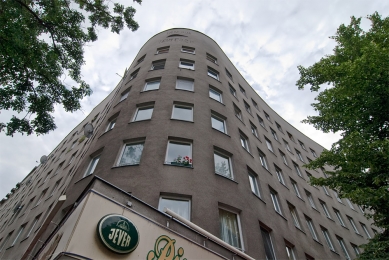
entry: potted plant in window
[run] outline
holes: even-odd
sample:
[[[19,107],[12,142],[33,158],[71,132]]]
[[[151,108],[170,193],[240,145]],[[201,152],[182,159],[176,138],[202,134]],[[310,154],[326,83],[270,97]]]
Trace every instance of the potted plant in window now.
[[[173,162],[171,162],[171,165],[174,165],[188,167],[192,167],[192,159],[188,156],[184,156],[183,158],[180,154],[176,159],[173,160]]]

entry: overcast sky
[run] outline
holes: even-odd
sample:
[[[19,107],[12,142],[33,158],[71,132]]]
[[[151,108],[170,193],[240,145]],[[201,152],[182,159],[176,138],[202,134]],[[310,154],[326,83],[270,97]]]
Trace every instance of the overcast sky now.
[[[331,54],[335,44],[329,37],[335,34],[340,23],[349,24],[351,16],[364,17],[377,11],[384,17],[389,16],[389,1],[359,1],[355,0],[321,1],[306,0],[272,1],[215,0],[211,1],[171,1],[143,0],[142,5],[133,4],[137,11],[135,18],[141,27],[135,32],[125,30],[119,35],[113,34],[108,30],[99,29],[99,40],[85,47],[85,65],[83,69],[83,76],[93,89],[93,95],[82,100],[82,110],[72,114],[64,111],[61,107],[57,107],[54,115],[58,129],[44,136],[24,136],[16,134],[13,138],[0,133],[0,199],[4,197],[10,190],[30,172],[42,155],[48,155],[69,132],[104,98],[111,92],[121,78],[116,73],[123,75],[125,68],[129,66],[144,43],[155,34],[170,28],[190,28],[205,33],[217,42],[243,76],[266,102],[280,115],[298,129],[326,148],[330,148],[331,144],[339,139],[339,134],[325,134],[316,130],[312,126],[300,123],[305,117],[316,114],[310,106],[317,93],[312,93],[307,89],[302,91],[297,89],[295,83],[299,77],[297,65],[309,66],[327,54]],[[14,111],[1,111],[0,122],[8,121]],[[369,21],[364,18],[362,24],[365,29],[369,29]],[[133,1],[122,1],[125,5]]]

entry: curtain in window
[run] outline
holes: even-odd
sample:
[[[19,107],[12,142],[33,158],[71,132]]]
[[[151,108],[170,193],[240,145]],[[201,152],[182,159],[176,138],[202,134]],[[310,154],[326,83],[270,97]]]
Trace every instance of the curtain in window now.
[[[241,244],[239,230],[237,216],[236,214],[220,209],[219,210],[220,225],[221,235],[221,239],[232,246],[239,248],[241,248]]]

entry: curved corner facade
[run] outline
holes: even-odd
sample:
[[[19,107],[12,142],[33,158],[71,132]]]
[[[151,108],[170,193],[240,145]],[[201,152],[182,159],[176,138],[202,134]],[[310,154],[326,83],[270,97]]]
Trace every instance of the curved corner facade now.
[[[95,175],[156,209],[169,208],[186,219],[256,259],[319,259],[354,259],[360,250],[358,246],[367,242],[368,237],[374,235],[375,229],[364,216],[361,208],[347,200],[338,198],[336,192],[326,187],[315,187],[308,184],[309,176],[325,177],[324,169],[306,170],[303,165],[319,156],[323,148],[293,127],[268,106],[245,80],[215,41],[200,32],[188,29],[172,29],[157,34],[144,44],[123,78],[109,96],[94,109],[88,117],[81,122],[49,156],[49,161],[29,174],[8,200],[2,202],[1,216],[0,255],[4,258],[19,258],[38,250],[37,239],[32,235],[47,216],[51,215],[54,223],[60,222],[89,185]],[[89,122],[94,125],[95,131],[90,139],[83,137],[83,126]],[[67,200],[53,211],[59,197],[65,193]],[[107,191],[106,196],[121,203],[127,203]],[[48,232],[39,232],[41,237],[48,237]],[[226,254],[222,257],[232,259],[233,255]],[[47,230],[56,229],[48,225]]]

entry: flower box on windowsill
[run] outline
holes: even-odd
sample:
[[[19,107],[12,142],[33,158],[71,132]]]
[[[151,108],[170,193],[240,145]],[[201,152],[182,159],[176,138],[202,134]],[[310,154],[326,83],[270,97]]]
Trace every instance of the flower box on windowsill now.
[[[192,168],[192,164],[187,164],[176,162],[170,162],[171,165],[180,166],[185,167]]]

